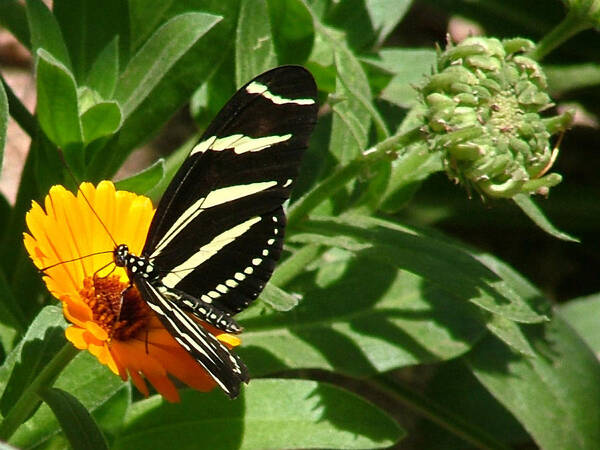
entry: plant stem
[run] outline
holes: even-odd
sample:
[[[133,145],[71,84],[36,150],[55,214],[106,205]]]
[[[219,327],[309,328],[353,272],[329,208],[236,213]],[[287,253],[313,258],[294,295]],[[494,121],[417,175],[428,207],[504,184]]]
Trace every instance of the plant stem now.
[[[553,50],[578,33],[586,29],[591,27],[591,24],[582,17],[578,11],[571,9],[562,22],[561,22],[542,39],[530,53],[529,56],[536,61],[540,61]]]
[[[62,371],[79,352],[69,341],[62,348],[39,373],[34,379],[32,383],[28,386],[15,404],[10,410],[0,425],[0,441],[8,441],[20,425],[32,414],[39,403],[40,399],[38,393],[40,390],[52,385]]]
[[[9,112],[10,114],[21,128],[32,138],[36,132],[36,120],[32,114],[27,109],[16,95],[10,86],[6,82],[4,78],[0,74],[0,79],[6,92],[9,106]]]
[[[293,253],[291,256],[281,263],[273,274],[271,280],[276,286],[283,287],[298,275],[306,270],[306,266],[318,257],[321,253],[321,246],[317,244],[307,244]]]
[[[506,450],[510,448],[504,443],[499,441],[484,430],[471,424],[452,412],[445,409],[437,403],[389,378],[379,377],[375,379],[364,380],[369,386],[382,393],[387,397],[403,404],[420,415],[431,421],[464,440],[481,449],[496,450]]]
[[[311,191],[304,196],[297,202],[291,206],[288,212],[288,227],[292,228],[302,220],[307,217],[309,213],[321,203],[329,198],[359,174],[367,167],[381,160],[390,156],[390,153],[398,148],[403,148],[422,139],[422,133],[418,127],[405,133],[393,136],[381,142],[365,152],[360,156],[346,165],[335,170],[333,174],[321,182]]]

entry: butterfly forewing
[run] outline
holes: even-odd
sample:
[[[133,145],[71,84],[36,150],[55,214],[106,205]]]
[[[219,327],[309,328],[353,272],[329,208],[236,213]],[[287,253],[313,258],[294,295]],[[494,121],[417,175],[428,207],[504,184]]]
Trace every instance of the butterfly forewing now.
[[[299,66],[284,66],[264,73],[241,88],[222,109],[177,173],[158,206],[143,252],[161,272],[163,285],[216,305],[231,314],[241,310],[256,298],[270,276],[281,251],[285,219],[281,206],[289,196],[296,178],[302,155],[316,120],[317,111],[316,86],[309,72]]]

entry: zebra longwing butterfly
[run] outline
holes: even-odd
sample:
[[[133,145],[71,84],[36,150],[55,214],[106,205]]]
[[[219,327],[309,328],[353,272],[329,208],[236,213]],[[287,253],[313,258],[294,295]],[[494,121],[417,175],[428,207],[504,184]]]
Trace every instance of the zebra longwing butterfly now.
[[[172,336],[210,375],[228,396],[238,396],[241,382],[248,382],[248,370],[240,359],[190,316],[197,318],[223,331],[236,333],[242,330],[232,317],[256,299],[270,277],[282,250],[285,217],[282,204],[290,196],[303,154],[316,121],[318,105],[316,85],[310,73],[300,66],[282,66],[261,74],[238,90],[218,114],[177,172],[158,205],[141,256],[130,254],[126,245],[118,245],[114,251],[114,264],[126,268],[132,283]]]

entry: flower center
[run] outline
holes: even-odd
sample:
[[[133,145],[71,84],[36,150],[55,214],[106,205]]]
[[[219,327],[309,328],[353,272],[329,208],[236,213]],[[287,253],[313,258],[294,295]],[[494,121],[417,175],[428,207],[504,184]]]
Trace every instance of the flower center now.
[[[491,116],[489,121],[488,130],[492,135],[498,133],[509,134],[514,135],[516,126],[521,121],[522,112],[519,107],[519,104],[514,94],[508,93],[500,93],[495,96],[490,104]]]
[[[80,290],[80,294],[84,301],[92,310],[94,322],[104,329],[111,339],[125,341],[133,338],[143,331],[147,330],[151,315],[150,309],[141,297],[138,290],[134,287],[128,289],[129,285],[122,282],[118,276],[113,275],[106,277],[86,277],[83,283],[84,287]]]

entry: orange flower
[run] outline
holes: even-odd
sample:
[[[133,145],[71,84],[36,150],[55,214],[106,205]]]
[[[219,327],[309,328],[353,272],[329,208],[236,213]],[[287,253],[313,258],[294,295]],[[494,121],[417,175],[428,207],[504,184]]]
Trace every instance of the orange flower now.
[[[117,244],[127,244],[132,253],[140,255],[154,212],[151,202],[148,198],[124,191],[117,191],[111,182],[103,181],[96,187],[89,183],[82,183],[76,196],[61,186],[53,186],[45,199],[45,210],[34,201],[26,219],[30,234],[24,233],[25,246],[35,265],[44,271],[44,280],[49,291],[62,302],[64,315],[72,324],[66,329],[66,336],[77,348],[88,350],[125,381],[129,375],[139,391],[148,397],[149,391],[144,379],[148,380],[165,399],[172,402],[179,401],[179,395],[169,375],[173,376],[193,388],[202,391],[211,390],[216,384],[200,365],[176,342],[145,303],[135,288],[129,289],[121,302],[122,293],[130,283],[125,269],[114,266],[112,251],[115,245],[111,236]],[[214,335],[231,348],[240,344],[239,338],[203,324]]]

